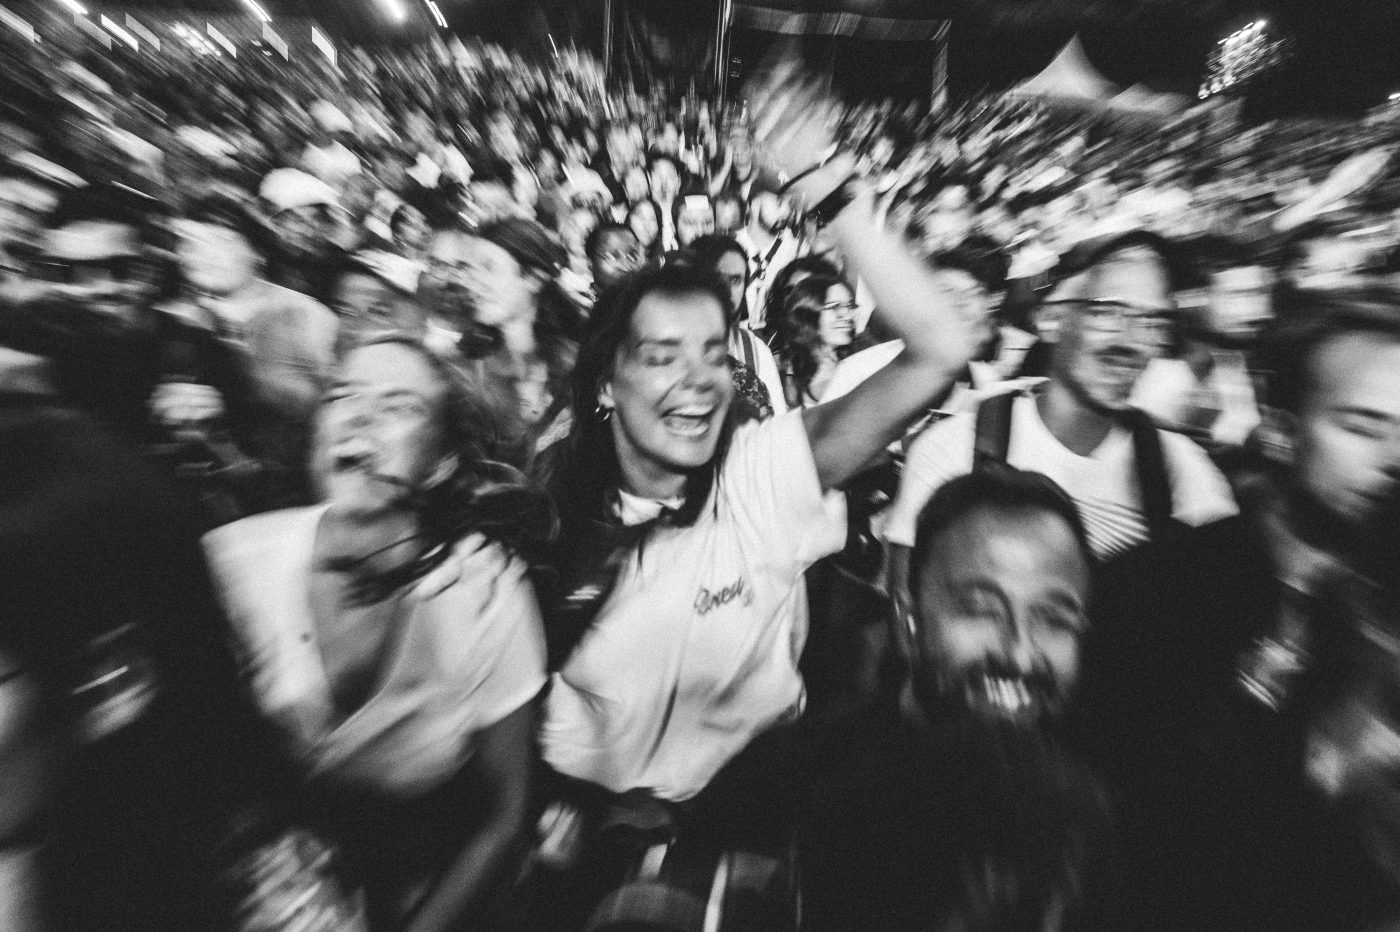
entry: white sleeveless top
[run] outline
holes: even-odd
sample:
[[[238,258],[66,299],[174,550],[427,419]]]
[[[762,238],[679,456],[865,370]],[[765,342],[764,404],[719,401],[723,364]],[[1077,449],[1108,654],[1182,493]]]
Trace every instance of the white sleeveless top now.
[[[484,571],[498,560],[489,553],[495,544],[465,559],[457,582],[428,598],[410,591],[394,621],[405,628],[389,641],[392,653],[369,700],[346,719],[337,714],[316,634],[310,600],[311,560],[317,528],[326,506],[260,514],[206,534],[205,548],[245,666],[255,701],[311,776],[327,774],[351,784],[407,797],[427,792],[457,774],[474,751],[474,735],[511,714],[538,694],[545,682],[545,650],[539,609],[519,558],[498,575]]]

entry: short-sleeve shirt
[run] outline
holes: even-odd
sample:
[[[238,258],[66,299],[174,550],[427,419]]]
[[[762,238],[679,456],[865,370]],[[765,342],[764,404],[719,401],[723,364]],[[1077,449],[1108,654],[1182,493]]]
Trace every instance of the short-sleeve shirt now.
[[[1058,483],[1078,506],[1093,552],[1102,559],[1117,555],[1149,539],[1137,474],[1131,431],[1117,425],[1089,456],[1080,456],[1062,445],[1042,422],[1034,396],[1022,394],[1014,401],[1007,460],[1010,465],[1043,473]],[[971,471],[976,428],[976,411],[957,414],[933,425],[915,440],[909,449],[896,499],[882,531],[886,541],[912,547],[918,516],[934,492],[948,480]],[[1238,510],[1226,480],[1200,448],[1181,435],[1159,431],[1172,493],[1173,517],[1192,527],[1235,514]]]
[[[310,598],[313,546],[325,506],[260,514],[215,530],[205,537],[206,553],[248,671],[255,702],[311,776],[327,775],[350,784],[408,798],[432,790],[457,774],[475,751],[474,736],[528,703],[544,687],[545,651],[540,613],[520,560],[513,560],[500,575],[473,573],[468,557],[457,582],[429,598],[410,592],[394,622],[401,627],[374,693],[364,705],[343,720],[336,711],[317,636]]]
[[[612,594],[562,670],[555,674],[547,700],[542,742],[544,758],[558,772],[620,792],[642,788],[665,800],[685,800],[700,792],[723,766],[760,733],[800,714],[806,694],[796,666],[808,632],[803,573],[813,562],[842,548],[846,531],[844,502],[839,493],[823,493],[800,410],[738,428],[709,502],[694,526],[654,530],[623,569]]]

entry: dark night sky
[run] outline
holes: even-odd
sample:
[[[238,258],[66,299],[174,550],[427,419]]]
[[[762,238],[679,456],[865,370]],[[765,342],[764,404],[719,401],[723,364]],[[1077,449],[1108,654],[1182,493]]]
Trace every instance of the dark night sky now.
[[[1253,105],[1265,112],[1312,112],[1357,113],[1400,89],[1400,0],[898,0],[904,7],[932,17],[951,16],[950,77],[954,93],[1006,87],[1037,72],[1074,33],[1080,33],[1092,62],[1109,78],[1125,85],[1140,80],[1159,90],[1195,92],[1208,51],[1218,37],[1260,16],[1296,38],[1296,54],[1287,69],[1257,93]],[[557,40],[578,33],[582,45],[597,46],[600,32],[602,0],[438,0],[454,26],[498,40],[525,36],[525,43],[539,49],[548,30]],[[375,0],[263,0],[276,13],[307,15],[342,24],[353,35],[382,37],[393,33]],[[240,10],[239,0],[124,0],[137,5],[172,8]],[[632,0],[685,14],[677,21],[692,21],[718,0]],[[927,58],[927,50],[890,43],[871,58],[872,70],[898,63],[900,58]],[[825,6],[860,7],[874,0],[803,0]],[[422,0],[402,0],[418,19],[428,19]]]

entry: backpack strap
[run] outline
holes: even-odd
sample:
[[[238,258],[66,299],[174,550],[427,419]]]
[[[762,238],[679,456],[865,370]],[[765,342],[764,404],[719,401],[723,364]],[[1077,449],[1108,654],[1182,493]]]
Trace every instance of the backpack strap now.
[[[757,375],[756,352],[751,341],[756,338],[745,327],[736,327],[742,349],[743,361],[747,367]]]
[[[1158,430],[1149,415],[1134,407],[1124,413],[1123,422],[1131,431],[1136,472],[1143,504],[1144,514],[1150,539],[1159,540],[1170,533],[1173,527],[1173,496],[1164,451]]]
[[[973,470],[976,471],[991,464],[1006,464],[1009,447],[1013,406],[1018,392],[1007,392],[984,399],[977,407],[973,461]]]

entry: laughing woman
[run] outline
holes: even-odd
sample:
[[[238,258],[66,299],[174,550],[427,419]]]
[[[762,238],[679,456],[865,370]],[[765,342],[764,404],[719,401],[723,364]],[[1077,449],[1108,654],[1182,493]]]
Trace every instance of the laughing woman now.
[[[780,330],[783,383],[789,407],[804,408],[819,403],[840,359],[847,355],[854,338],[854,320],[857,309],[853,290],[838,278],[814,275],[793,287],[783,307]]]
[[[803,573],[814,561],[841,548],[846,526],[838,489],[896,439],[967,363],[969,342],[919,260],[874,223],[871,189],[853,182],[832,225],[856,271],[869,282],[889,328],[907,342],[901,356],[854,391],[832,403],[737,426],[726,350],[732,318],[729,293],[717,279],[679,265],[641,273],[594,312],[574,374],[575,419],[568,450],[551,479],[563,526],[558,552],[560,589],[550,598],[547,624],[553,673],[542,732],[543,757],[586,816],[637,800],[719,845],[766,852],[783,847],[797,769],[783,726],[802,715],[805,689],[796,665],[808,632]],[[854,160],[841,158],[804,176],[817,201],[849,176]],[[820,133],[823,110],[809,127]]]
[[[510,549],[525,537],[538,507],[512,471],[491,461],[491,424],[457,372],[417,342],[389,336],[353,349],[344,358],[335,384],[318,411],[313,467],[325,499],[321,506],[267,514],[220,528],[205,543],[246,663],[253,696],[306,783],[295,816],[338,845],[352,883],[366,891],[373,928],[421,931],[455,929],[503,867],[524,817],[533,734],[533,700],[544,683],[543,644],[536,601]]]

